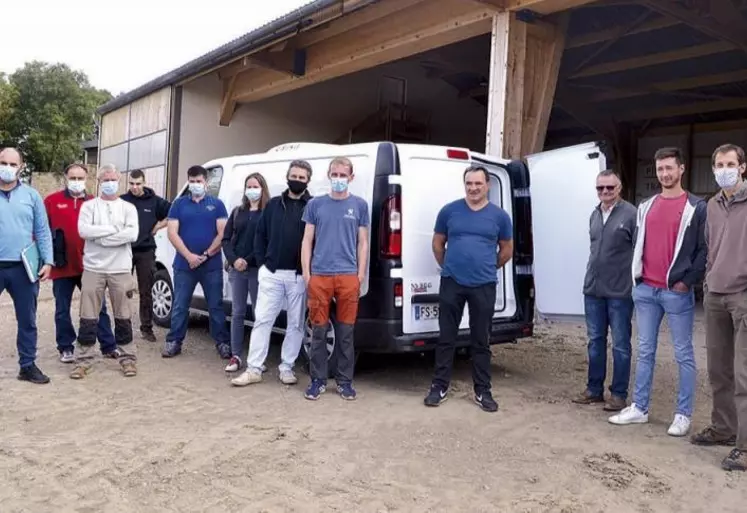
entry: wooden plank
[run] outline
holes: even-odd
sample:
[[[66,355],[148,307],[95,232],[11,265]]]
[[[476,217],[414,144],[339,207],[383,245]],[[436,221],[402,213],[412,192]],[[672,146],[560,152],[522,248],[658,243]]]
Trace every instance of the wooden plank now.
[[[127,105],[104,115],[101,122],[101,130],[99,147],[104,148],[121,143],[129,139],[130,111],[131,105]]]
[[[236,83],[235,100],[248,103],[392,61],[489,32],[492,13],[489,9],[465,10],[472,4],[451,0],[430,3],[420,7],[411,8],[393,20],[384,19],[353,33],[343,35],[308,48],[307,70],[304,77],[279,77],[274,73],[263,70],[258,70],[240,75]]]
[[[732,99],[712,101],[708,102],[702,102],[678,106],[666,107],[658,109],[641,109],[619,115],[614,118],[618,121],[630,121],[650,119],[659,119],[663,118],[712,112],[747,109],[747,98],[736,98]]]
[[[605,63],[589,67],[568,77],[573,79],[607,74],[634,69],[665,64],[672,62],[686,60],[694,58],[719,54],[733,50],[736,48],[732,43],[720,41],[700,45],[696,45],[681,49],[671,51],[656,53]]]
[[[129,138],[131,139],[153,133],[168,128],[171,99],[170,95],[171,91],[170,87],[166,87],[132,103],[130,117]]]
[[[529,9],[537,13],[545,15],[580,7],[597,2],[597,0],[507,0],[506,8],[513,11]],[[599,5],[604,5],[610,3],[608,0],[600,0]]]
[[[223,94],[219,114],[219,126],[229,126],[232,117],[236,109],[237,104],[233,97],[234,95],[235,88],[238,75],[235,75],[230,78],[223,81]]]
[[[509,34],[512,16],[509,12],[501,12],[494,15],[491,22],[491,50],[489,80],[486,143],[486,154],[496,156],[504,156],[504,143],[506,120],[506,107],[508,95],[509,81],[508,63],[509,57]]]
[[[566,49],[573,49],[605,42],[614,37],[614,32],[606,29],[576,36],[569,39],[566,44]],[[626,34],[629,36],[663,29],[682,24],[679,20],[663,17],[661,17],[647,22],[635,28]]]
[[[508,50],[506,68],[506,96],[504,133],[502,153],[505,158],[516,159],[523,156],[522,141],[522,135],[524,128],[525,96],[526,59],[527,49],[527,24],[516,19],[515,13],[510,13],[508,39]]]

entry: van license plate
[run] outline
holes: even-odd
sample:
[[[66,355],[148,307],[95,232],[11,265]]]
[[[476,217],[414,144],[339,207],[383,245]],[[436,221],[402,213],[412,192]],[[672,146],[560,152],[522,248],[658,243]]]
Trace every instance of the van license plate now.
[[[417,304],[413,305],[414,317],[415,321],[419,321],[436,320],[439,318],[439,305],[435,304],[423,305]]]

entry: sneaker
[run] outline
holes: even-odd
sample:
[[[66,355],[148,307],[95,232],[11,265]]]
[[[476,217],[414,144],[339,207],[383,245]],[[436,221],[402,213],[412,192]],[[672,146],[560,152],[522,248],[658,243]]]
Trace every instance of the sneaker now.
[[[108,352],[102,352],[103,357],[105,358],[114,359],[118,359],[123,356],[123,354],[121,350],[117,347],[114,348],[114,349]]]
[[[668,435],[676,437],[680,437],[685,436],[689,432],[691,424],[691,420],[687,417],[681,414],[675,414],[674,419],[668,430]]]
[[[604,398],[603,395],[595,395],[591,393],[588,389],[586,389],[576,397],[572,398],[572,402],[576,404],[587,405],[604,402]]]
[[[166,342],[163,349],[161,354],[163,358],[171,358],[176,356],[181,353],[181,344],[174,342]]]
[[[291,385],[296,384],[298,380],[295,374],[292,370],[281,370],[279,374],[279,379],[283,384],[287,385]]]
[[[351,401],[356,399],[356,392],[351,383],[345,383],[343,384],[337,384],[337,390],[338,394],[345,400]]]
[[[720,435],[713,426],[708,426],[700,432],[693,435],[690,440],[692,444],[702,446],[736,446],[736,435],[726,436]]]
[[[311,383],[307,388],[304,394],[304,398],[311,400],[315,400],[319,399],[320,395],[326,392],[326,384],[323,380],[319,379],[312,379]]]
[[[234,372],[238,371],[241,366],[242,361],[239,357],[234,355],[233,357],[232,355],[228,364],[225,368],[226,373],[227,372]]]
[[[235,386],[246,386],[250,384],[262,382],[262,374],[253,369],[248,369],[230,381]]]
[[[78,380],[82,379],[91,371],[91,367],[85,367],[80,365],[76,365],[73,370],[69,375],[70,379]]]
[[[141,338],[149,342],[157,342],[157,338],[152,330],[141,330]]]
[[[441,385],[432,384],[429,391],[428,395],[425,397],[424,402],[425,405],[431,407],[437,407],[448,399],[447,389],[440,386]]]
[[[479,393],[475,392],[474,399],[475,403],[479,405],[483,411],[490,412],[497,412],[499,407],[497,402],[494,400],[490,391],[484,391]]]
[[[35,364],[31,364],[33,365],[27,367],[21,368],[17,377],[20,381],[27,381],[36,384],[46,384],[50,382],[50,378],[43,373]]]
[[[229,344],[218,344],[217,347],[217,351],[221,358],[224,359],[230,359],[232,355],[231,351],[230,346]]]
[[[625,408],[619,413],[608,418],[608,422],[612,424],[618,425],[641,424],[648,422],[648,414],[640,410],[634,402],[629,407]]]
[[[727,457],[721,462],[721,468],[727,471],[747,471],[747,451],[738,449],[733,449]]]
[[[73,363],[75,360],[74,354],[73,350],[63,350],[60,354],[59,361],[66,364]]]
[[[627,406],[626,399],[619,396],[611,395],[604,405],[603,410],[611,412],[617,412],[622,410]]]

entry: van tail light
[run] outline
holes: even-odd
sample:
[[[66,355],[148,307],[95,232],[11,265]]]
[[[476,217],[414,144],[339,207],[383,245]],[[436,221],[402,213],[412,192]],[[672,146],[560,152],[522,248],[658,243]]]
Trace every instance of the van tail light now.
[[[469,160],[469,152],[465,150],[457,149],[447,149],[447,158],[452,159]]]
[[[379,233],[380,233],[380,250],[382,258],[391,259],[396,259],[401,258],[402,248],[402,226],[401,203],[401,198],[400,194],[395,194],[388,197],[384,202],[382,210]]]
[[[398,283],[394,285],[393,295],[394,293],[394,306],[400,309],[403,305],[403,287],[402,283]]]

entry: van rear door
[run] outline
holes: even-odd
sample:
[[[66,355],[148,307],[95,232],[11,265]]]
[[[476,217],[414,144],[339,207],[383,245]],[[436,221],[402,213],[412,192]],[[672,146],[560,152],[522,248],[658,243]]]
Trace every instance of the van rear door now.
[[[529,170],[534,250],[534,273],[536,293],[536,309],[543,319],[558,321],[581,321],[584,316],[583,284],[590,252],[589,219],[592,211],[599,203],[595,188],[597,174],[606,168],[606,158],[598,143],[587,143],[541,153],[526,158]],[[628,268],[620,272],[631,272]]]
[[[438,301],[440,270],[431,249],[434,226],[438,212],[446,204],[464,197],[463,172],[472,163],[469,150],[434,146],[412,145],[398,145],[401,178],[402,230],[403,334],[438,332]],[[512,268],[509,264],[498,272],[495,318],[511,318],[516,310]],[[490,163],[487,167],[491,175],[489,199],[506,210],[513,219],[511,202],[512,194],[509,177],[504,168]],[[466,306],[460,329],[467,329],[470,325]]]

